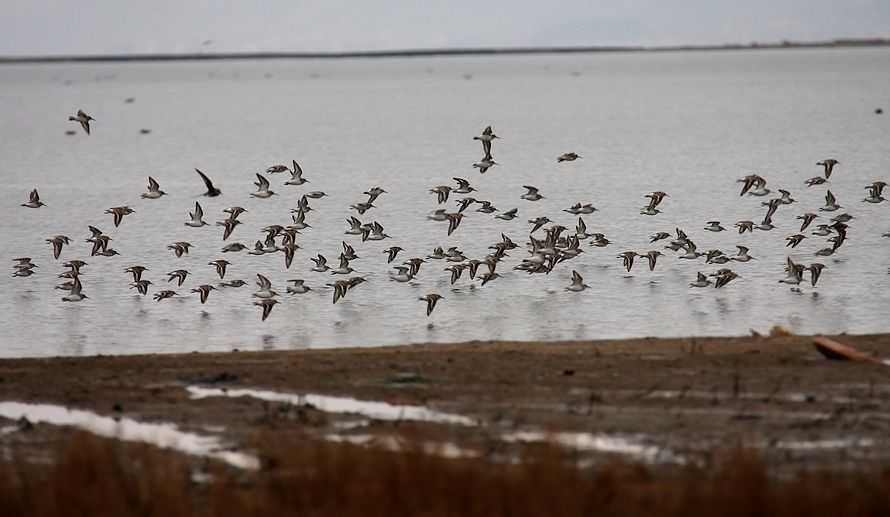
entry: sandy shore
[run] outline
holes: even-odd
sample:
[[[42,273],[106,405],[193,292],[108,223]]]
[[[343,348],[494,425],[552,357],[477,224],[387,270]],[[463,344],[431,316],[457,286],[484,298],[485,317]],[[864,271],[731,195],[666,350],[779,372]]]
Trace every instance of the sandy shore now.
[[[425,344],[381,348],[0,360],[0,401],[56,404],[150,422],[172,422],[184,430],[217,434],[244,450],[251,450],[253,437],[260,431],[266,437],[297,432],[344,440],[395,435],[409,431],[430,441],[481,454],[506,446],[506,437],[543,431],[587,433],[595,437],[628,439],[664,453],[641,459],[658,463],[702,462],[715,452],[739,446],[758,450],[776,472],[816,469],[849,470],[890,466],[890,366],[826,360],[812,347],[812,336],[726,338],[646,339],[571,342],[475,342],[455,344]],[[477,425],[390,421],[322,411],[313,407],[246,397],[192,398],[187,388],[260,389],[292,394],[318,394],[413,405],[471,418]],[[66,431],[62,428],[38,425],[29,432],[10,432],[0,436],[0,445],[17,449],[42,446]],[[890,357],[890,334],[835,337],[840,341],[881,359]],[[582,451],[594,460],[612,453],[591,447]],[[0,428],[12,429],[12,422],[0,417]]]

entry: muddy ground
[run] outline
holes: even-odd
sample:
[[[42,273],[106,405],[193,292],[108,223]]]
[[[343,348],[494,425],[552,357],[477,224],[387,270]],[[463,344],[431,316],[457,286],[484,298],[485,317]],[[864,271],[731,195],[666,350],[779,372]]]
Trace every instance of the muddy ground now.
[[[628,438],[665,452],[645,460],[668,464],[688,462],[706,464],[713,455],[737,447],[756,448],[778,474],[802,470],[857,470],[890,467],[890,365],[826,360],[813,348],[813,337],[773,337],[617,340],[572,342],[475,342],[456,344],[425,344],[384,348],[212,353],[198,354],[0,360],[0,401],[54,403],[111,416],[125,416],[149,422],[172,422],[186,430],[222,436],[239,449],[255,450],[255,439],[300,433],[326,438],[406,436],[455,447],[478,454],[507,454],[511,446],[503,437],[518,431],[562,431]],[[473,418],[479,425],[467,426],[429,423],[377,421],[353,415],[326,414],[312,407],[264,401],[248,397],[191,399],[185,388],[191,385],[222,388],[257,388],[297,394],[312,393],[416,405]],[[0,427],[14,432],[0,433],[0,446],[8,451],[29,448],[39,453],[46,444],[70,431],[42,424],[15,432],[14,422],[0,418]],[[878,358],[890,358],[890,335],[835,336],[840,341]],[[595,462],[605,455],[589,450],[579,453]]]

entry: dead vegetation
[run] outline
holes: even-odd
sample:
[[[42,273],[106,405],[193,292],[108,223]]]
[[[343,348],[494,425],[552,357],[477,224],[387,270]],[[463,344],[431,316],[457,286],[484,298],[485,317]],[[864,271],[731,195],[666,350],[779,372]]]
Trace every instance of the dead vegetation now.
[[[303,438],[267,440],[260,453],[265,465],[259,472],[246,472],[151,447],[117,442],[72,432],[59,440],[50,461],[35,462],[16,453],[0,460],[0,515],[294,515],[579,515],[583,514],[614,515],[886,515],[890,509],[890,472],[798,474],[790,478],[770,477],[766,464],[748,452],[716,453],[712,464],[665,471],[626,463],[609,463],[582,469],[560,450],[544,447],[529,448],[516,462],[492,462],[481,459],[449,459],[420,452],[420,447],[397,453],[370,448],[307,440]]]

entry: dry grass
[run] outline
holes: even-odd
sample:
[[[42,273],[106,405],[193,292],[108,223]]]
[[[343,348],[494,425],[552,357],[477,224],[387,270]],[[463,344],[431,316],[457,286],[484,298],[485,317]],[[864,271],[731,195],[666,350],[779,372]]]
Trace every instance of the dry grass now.
[[[691,467],[664,473],[635,465],[614,463],[587,470],[575,468],[558,450],[536,447],[516,462],[494,462],[481,459],[447,459],[416,452],[397,453],[295,437],[292,442],[268,444],[262,452],[265,466],[258,474],[235,471],[214,463],[207,464],[213,477],[212,483],[194,483],[192,473],[202,461],[150,447],[115,442],[75,433],[59,443],[54,453],[55,461],[35,463],[22,456],[0,461],[0,515],[165,515],[386,515],[699,515],[887,515],[890,510],[890,472],[853,474],[808,474],[789,479],[770,478],[765,465],[754,456],[744,453],[730,454],[710,468]]]

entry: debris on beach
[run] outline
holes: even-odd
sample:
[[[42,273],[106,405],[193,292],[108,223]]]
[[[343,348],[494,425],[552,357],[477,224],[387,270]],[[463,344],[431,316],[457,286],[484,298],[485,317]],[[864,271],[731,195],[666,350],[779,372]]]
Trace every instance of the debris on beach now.
[[[850,347],[830,339],[823,337],[816,337],[813,342],[816,349],[827,359],[831,360],[854,361],[880,363],[880,361],[870,356],[864,354]]]

